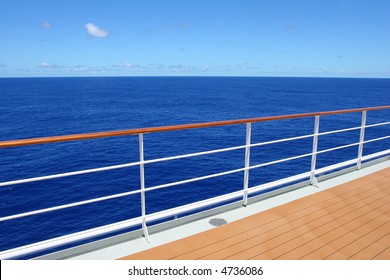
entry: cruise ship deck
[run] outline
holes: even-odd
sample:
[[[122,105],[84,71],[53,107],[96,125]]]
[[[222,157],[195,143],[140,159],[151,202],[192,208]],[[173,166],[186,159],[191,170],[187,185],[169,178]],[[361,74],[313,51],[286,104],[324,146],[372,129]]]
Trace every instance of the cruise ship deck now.
[[[162,260],[173,259],[219,259],[295,259],[390,259],[390,167],[340,185],[279,206],[268,210],[186,238],[121,258],[126,260],[135,259],[158,259]]]

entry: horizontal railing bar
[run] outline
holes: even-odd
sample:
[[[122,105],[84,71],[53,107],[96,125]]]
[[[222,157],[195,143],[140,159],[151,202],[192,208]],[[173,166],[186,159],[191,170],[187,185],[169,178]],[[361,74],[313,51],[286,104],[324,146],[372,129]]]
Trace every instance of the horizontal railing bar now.
[[[318,134],[320,136],[325,135],[338,133],[343,132],[355,130],[361,130],[359,129],[363,128],[360,126],[356,127],[349,128],[337,130],[332,131],[322,132]],[[381,123],[374,124],[363,126],[363,127],[364,128],[368,128],[380,126],[386,125],[390,124],[390,122],[385,122]]]
[[[351,131],[356,130],[360,130],[361,128],[361,126],[357,126],[359,127],[354,127],[350,128],[342,129],[330,131],[322,132],[318,134],[320,136],[332,134],[336,134],[337,133]]]
[[[308,153],[306,154],[305,154],[297,156],[287,158],[273,161],[256,165],[248,167],[250,168],[248,169],[253,169],[262,167],[271,165],[288,161],[293,160],[310,156],[312,156],[313,153]]]
[[[333,148],[325,149],[326,150],[317,151],[316,155],[317,154],[320,154],[328,152],[333,151],[350,147],[356,146],[360,144],[360,142],[356,142],[358,143],[347,144],[342,146],[338,146]],[[367,140],[363,142],[364,144],[377,141],[384,140],[390,138],[390,136],[386,136],[382,137],[369,140]]]
[[[24,179],[9,181],[0,183],[0,187],[33,182],[46,180],[65,177],[98,172],[111,170],[125,168],[139,165],[141,163],[139,162],[133,162],[135,163],[130,163],[97,168],[83,170],[64,173],[60,173],[51,175],[36,177]]]
[[[357,158],[339,163],[321,168],[317,169],[316,168],[315,174],[318,175],[336,169],[345,167],[349,165],[353,165],[357,163]],[[362,161],[370,160],[371,159],[381,157],[388,155],[390,155],[390,149],[376,153],[368,155],[362,157]]]
[[[380,157],[385,156],[390,156],[390,149],[389,149],[387,150],[386,150],[372,154],[367,155],[362,157],[363,162],[364,161]]]
[[[377,138],[364,141],[364,143],[369,143],[377,141],[384,140],[390,138],[390,134],[389,136],[386,136]]]
[[[211,154],[215,153],[224,152],[242,149],[246,147],[245,145],[241,145],[243,146],[239,146],[227,148],[213,150],[200,152],[188,154],[179,155],[177,156],[173,156],[162,158],[154,159],[150,160],[146,160],[142,163],[147,164],[159,162],[167,161],[172,160],[181,159],[185,158],[198,156]]]
[[[323,150],[317,151],[316,154],[320,154],[328,152],[337,150],[346,148],[356,146],[360,144],[359,141],[358,143],[346,144],[347,145],[338,146],[336,147]]]
[[[175,156],[149,160],[146,160],[144,163],[146,164],[159,162],[172,160],[185,158],[204,155],[216,153],[242,149],[246,148],[246,144],[241,146],[239,146],[228,148],[219,149],[202,152],[195,153]],[[298,136],[294,137],[275,140],[251,144],[250,147],[255,147],[272,144],[285,142],[290,141],[303,139],[313,137],[315,134],[310,134],[308,135]],[[329,134],[361,129],[361,127],[356,127],[350,128],[319,133],[319,136]],[[388,124],[390,124],[390,122],[382,123],[373,125],[365,126],[366,127],[370,127]]]
[[[236,150],[243,149],[247,147],[246,145],[241,145],[243,146],[238,146],[234,147],[219,149],[207,151],[194,153],[175,156],[168,157],[149,160],[145,160],[143,164],[147,164],[159,162],[172,160],[185,158],[190,157],[205,155],[222,152],[224,152]],[[250,145],[250,147],[254,147],[266,145],[271,144],[284,142],[302,139],[313,137],[313,134],[301,136],[275,140],[271,141],[256,143]]]
[[[384,123],[379,123],[363,126],[366,128],[374,127],[379,126],[389,125],[390,123],[390,122],[382,122]]]
[[[168,157],[149,160],[145,160],[143,164],[147,164],[166,161],[180,159],[197,156],[206,155],[215,153],[231,151],[236,150],[243,149],[247,147],[246,145],[241,145],[243,146],[238,146],[234,147],[219,149],[207,151],[194,153],[175,156]],[[299,136],[295,137],[276,140],[270,141],[251,144],[250,147],[254,147],[271,144],[289,141],[313,137],[313,133],[309,135]]]
[[[311,134],[309,135],[298,136],[294,137],[281,139],[269,141],[256,143],[251,144],[250,147],[255,147],[262,146],[270,144],[280,143],[290,141],[302,139],[309,138],[314,136],[314,134]]]
[[[32,211],[13,215],[2,217],[0,217],[0,222],[30,216],[54,211],[64,209],[70,208],[74,207],[93,203],[112,199],[131,195],[136,194],[141,192],[141,190],[137,190],[133,191],[107,196],[97,198],[68,204],[37,210]]]
[[[164,184],[159,185],[152,187],[146,188],[145,191],[150,191],[159,189],[173,186],[183,184],[199,181],[207,179],[236,173],[241,172],[245,170],[245,168],[240,168],[234,170],[217,173],[194,178],[180,181]]]
[[[89,133],[68,135],[37,138],[14,140],[4,141],[0,142],[0,148],[4,148],[40,144],[63,142],[70,141],[94,139],[101,138],[122,136],[161,132],[191,129],[213,127],[231,125],[262,122],[280,120],[301,118],[317,116],[321,116],[369,111],[390,109],[390,105],[384,106],[363,108],[329,111],[306,113],[296,114],[277,116],[273,116],[257,118],[240,119],[236,120],[220,121],[200,123],[166,126],[143,128],[124,130]]]

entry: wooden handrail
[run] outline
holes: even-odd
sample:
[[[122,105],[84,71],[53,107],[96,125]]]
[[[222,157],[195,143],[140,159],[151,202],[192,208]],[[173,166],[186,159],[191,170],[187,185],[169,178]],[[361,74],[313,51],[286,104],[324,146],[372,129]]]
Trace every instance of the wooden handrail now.
[[[316,116],[333,115],[337,114],[352,113],[366,111],[372,111],[377,110],[390,109],[390,105],[385,106],[351,109],[331,111],[317,112],[296,114],[264,117],[233,120],[209,122],[189,124],[143,128],[124,130],[111,131],[92,133],[77,134],[58,136],[45,137],[26,139],[2,141],[0,143],[0,148],[5,148],[23,146],[71,141],[83,140],[130,135],[135,135],[140,134],[162,132],[191,129],[212,127],[239,124],[252,123],[270,121],[288,119],[302,118]]]

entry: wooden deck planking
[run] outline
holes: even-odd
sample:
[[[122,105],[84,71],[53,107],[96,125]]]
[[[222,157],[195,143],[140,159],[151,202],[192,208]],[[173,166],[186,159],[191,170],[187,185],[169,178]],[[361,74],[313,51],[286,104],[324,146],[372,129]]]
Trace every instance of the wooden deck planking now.
[[[274,208],[252,216],[230,223],[208,231],[125,257],[121,259],[373,259],[389,259],[390,249],[390,167],[381,171],[321,192]]]

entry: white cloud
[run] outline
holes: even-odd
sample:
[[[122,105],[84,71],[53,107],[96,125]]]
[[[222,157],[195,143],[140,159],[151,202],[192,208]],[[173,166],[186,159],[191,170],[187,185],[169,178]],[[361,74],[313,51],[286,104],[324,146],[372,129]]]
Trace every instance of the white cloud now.
[[[168,67],[169,71],[177,73],[178,72],[183,73],[194,72],[198,72],[199,70],[200,69],[196,66],[183,64],[178,64],[176,65],[169,65]]]
[[[315,73],[320,73],[321,74],[328,73],[328,68],[326,67],[318,67],[315,71]]]
[[[78,75],[79,74],[95,75],[99,75],[104,74],[108,72],[108,70],[106,66],[90,66],[80,65],[76,65],[74,66],[68,66],[64,68],[65,72],[65,73]]]
[[[92,23],[87,23],[85,26],[85,27],[87,30],[87,32],[90,36],[98,38],[105,38],[109,36],[109,32],[100,28],[94,24]]]
[[[40,23],[39,26],[40,28],[45,29],[51,29],[52,27],[52,26],[51,22],[47,21],[44,21]]]
[[[38,64],[38,67],[41,68],[63,68],[55,64],[53,64],[46,62],[42,62]]]

